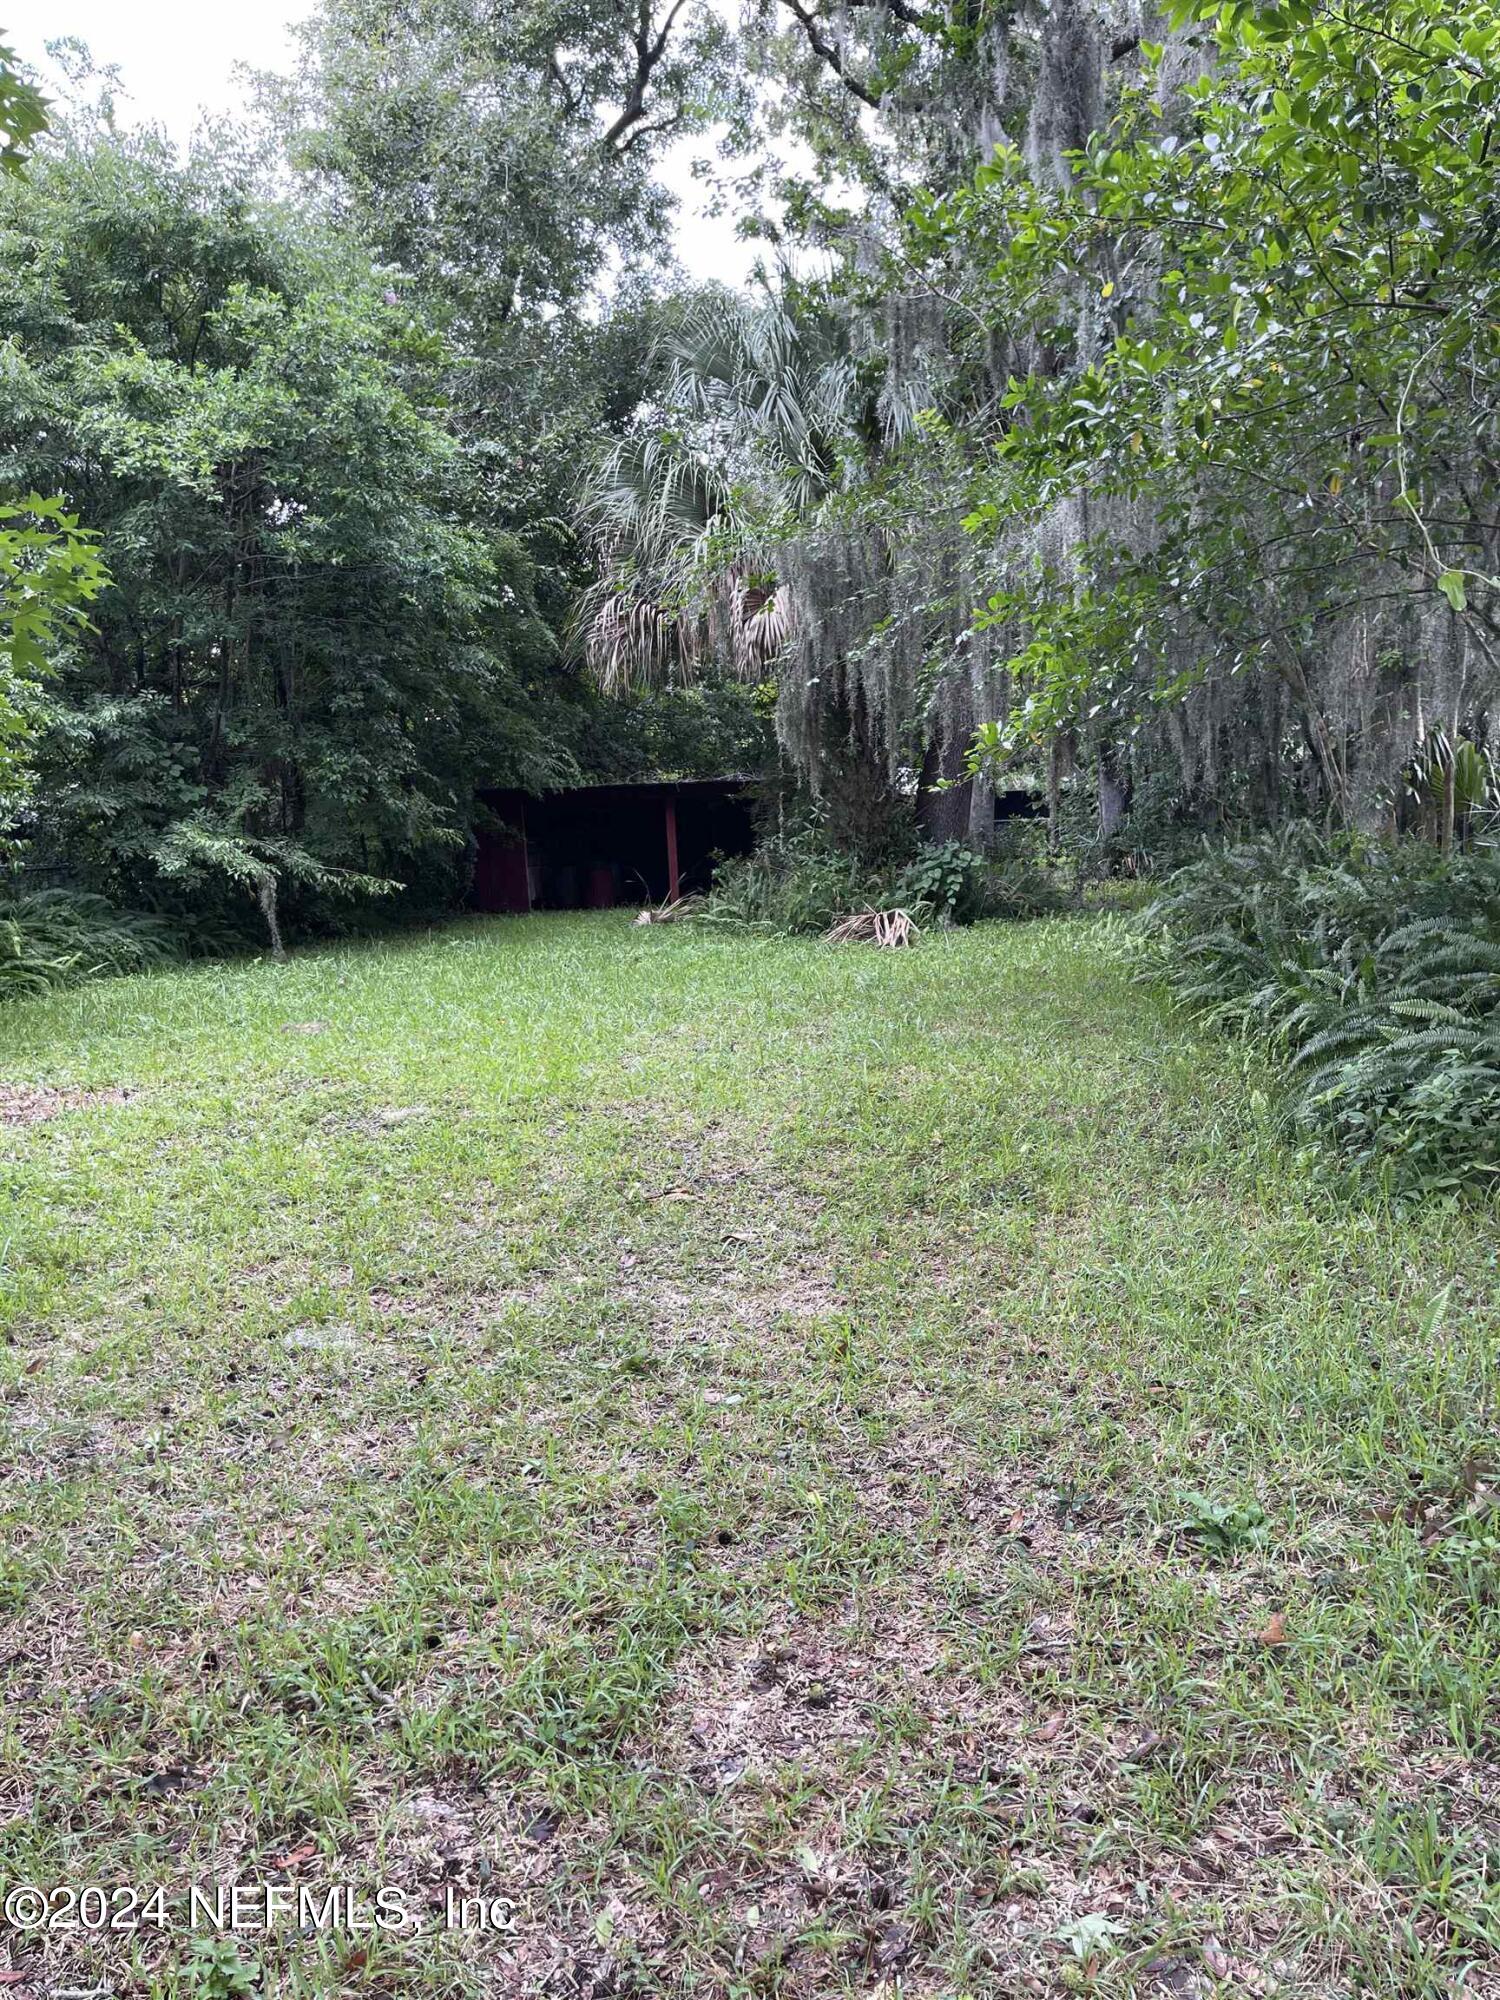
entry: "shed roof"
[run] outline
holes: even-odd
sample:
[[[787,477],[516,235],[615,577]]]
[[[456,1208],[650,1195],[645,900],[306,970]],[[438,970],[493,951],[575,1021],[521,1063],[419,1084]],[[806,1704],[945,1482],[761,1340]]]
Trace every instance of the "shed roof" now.
[[[703,795],[741,790],[760,781],[752,775],[727,775],[722,777],[681,779],[638,779],[617,782],[551,787],[537,794],[514,786],[488,788],[483,796],[494,797],[506,796],[540,798],[550,800],[569,798],[607,802],[613,797],[636,798],[697,793]]]

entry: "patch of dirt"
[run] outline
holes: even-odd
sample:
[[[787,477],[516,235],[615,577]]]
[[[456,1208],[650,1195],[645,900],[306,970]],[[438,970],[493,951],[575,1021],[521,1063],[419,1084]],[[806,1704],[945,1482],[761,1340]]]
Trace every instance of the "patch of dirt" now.
[[[55,1088],[0,1080],[0,1125],[25,1125],[53,1118],[62,1112],[124,1102],[131,1098],[132,1093],[125,1089],[88,1090]]]
[[[827,1990],[806,1950],[805,1929],[819,1914],[843,1928],[851,1964],[863,1955],[866,1978],[899,1977],[907,1995],[924,1992],[939,1966],[910,1904],[907,1871],[937,1791],[956,1785],[969,1794],[955,1820],[988,1853],[985,1883],[954,1873],[946,1887],[963,1898],[979,1962],[1014,1981],[1016,1992],[1053,1992],[1079,1926],[1101,1919],[1128,1935],[1145,1991],[1195,2000],[1226,1976],[1250,1994],[1285,1941],[1274,1890],[1276,1858],[1299,1841],[1290,1821],[1291,1775],[1275,1768],[1242,1782],[1190,1843],[1160,1848],[1132,1822],[1133,1775],[1162,1740],[1126,1727],[1111,1741],[1102,1716],[1053,1707],[1018,1674],[998,1680],[975,1675],[942,1601],[918,1585],[811,1619],[783,1613],[753,1640],[699,1645],[679,1660],[673,1693],[650,1740],[635,1745],[635,1759],[720,1814],[726,1860],[714,1875],[712,1894],[740,1938],[739,1966],[778,1964],[789,1994]],[[871,1844],[849,1808],[879,1798],[885,1837]],[[1191,1938],[1185,1951],[1150,1947],[1156,1929]]]
[[[987,1742],[1015,1742],[1025,1727],[1025,1707],[1018,1688],[981,1700],[956,1670],[933,1606],[919,1600],[868,1605],[845,1620],[811,1624],[783,1617],[744,1646],[702,1648],[683,1657],[658,1755],[707,1790],[720,1790],[746,1779],[763,1780],[781,1763],[832,1776],[842,1747],[868,1740],[882,1711],[899,1705],[923,1717],[923,1738],[945,1728],[957,1739],[974,1730]]]

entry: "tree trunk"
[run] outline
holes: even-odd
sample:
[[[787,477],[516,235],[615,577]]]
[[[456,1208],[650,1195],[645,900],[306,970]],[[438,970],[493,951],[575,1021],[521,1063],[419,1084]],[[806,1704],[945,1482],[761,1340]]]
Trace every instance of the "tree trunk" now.
[[[1063,776],[1063,746],[1060,734],[1054,732],[1049,742],[1047,789],[1048,848],[1053,857],[1059,852],[1061,834],[1060,819],[1061,792]]]
[[[1119,764],[1115,750],[1112,746],[1101,748],[1097,756],[1096,767],[1100,835],[1104,842],[1110,841],[1123,825],[1129,814],[1131,800],[1128,772]]]
[[[936,844],[952,841],[967,843],[970,837],[973,782],[965,771],[967,744],[956,737],[930,741],[921,766],[917,804],[917,820],[923,841]]]
[[[273,961],[284,962],[286,955],[279,925],[277,905],[277,883],[274,875],[269,870],[257,881],[256,894],[261,913],[267,925]]]

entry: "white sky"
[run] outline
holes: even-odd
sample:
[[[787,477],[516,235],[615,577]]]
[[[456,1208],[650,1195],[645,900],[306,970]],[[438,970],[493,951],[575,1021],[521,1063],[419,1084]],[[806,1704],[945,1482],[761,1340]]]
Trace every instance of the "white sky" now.
[[[86,43],[96,63],[119,65],[124,94],[116,105],[120,121],[159,123],[179,144],[189,138],[201,109],[231,115],[243,106],[244,93],[232,72],[238,62],[256,69],[290,70],[295,56],[289,26],[309,15],[315,0],[0,0],[0,38],[41,73],[44,89],[52,72],[44,54],[47,41],[74,36]],[[678,255],[693,277],[736,283],[747,275],[756,251],[735,237],[731,220],[705,217],[699,190],[689,174],[689,163],[699,144],[678,149],[664,164],[664,178],[680,197]]]

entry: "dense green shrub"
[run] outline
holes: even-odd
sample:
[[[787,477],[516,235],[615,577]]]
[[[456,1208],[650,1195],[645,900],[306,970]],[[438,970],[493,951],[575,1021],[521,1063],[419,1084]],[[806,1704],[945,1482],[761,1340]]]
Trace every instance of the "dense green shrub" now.
[[[924,845],[896,878],[893,886],[895,905],[945,921],[967,923],[984,913],[985,860],[954,839],[942,843]]]
[[[921,846],[908,860],[874,869],[832,846],[814,830],[766,839],[750,855],[721,863],[705,914],[710,919],[792,934],[824,933],[840,917],[864,909],[905,909],[922,924],[971,923],[985,917],[1030,917],[1058,908],[1063,898],[1043,867],[1021,860],[991,862],[955,841]]]
[[[35,892],[0,903],[0,1000],[24,997],[101,976],[140,970],[173,956],[171,927],[155,917],[119,911],[101,897],[60,890]]]
[[[1490,851],[1445,857],[1423,842],[1383,845],[1328,840],[1306,825],[1208,854],[1173,877],[1141,918],[1152,976],[1161,976],[1179,1001],[1215,1024],[1270,1042],[1288,1059],[1290,1109],[1299,1127],[1329,1139],[1388,1179],[1441,1187],[1500,1171],[1500,855]]]
[[[1036,918],[1060,911],[1067,906],[1069,898],[1057,871],[1041,861],[1012,855],[987,861],[980,879],[978,916],[983,918],[1021,920]]]
[[[837,851],[813,833],[800,832],[763,839],[750,854],[721,862],[716,870],[713,890],[703,915],[709,920],[794,934],[820,933],[852,908],[868,906],[877,879],[851,855]]]

